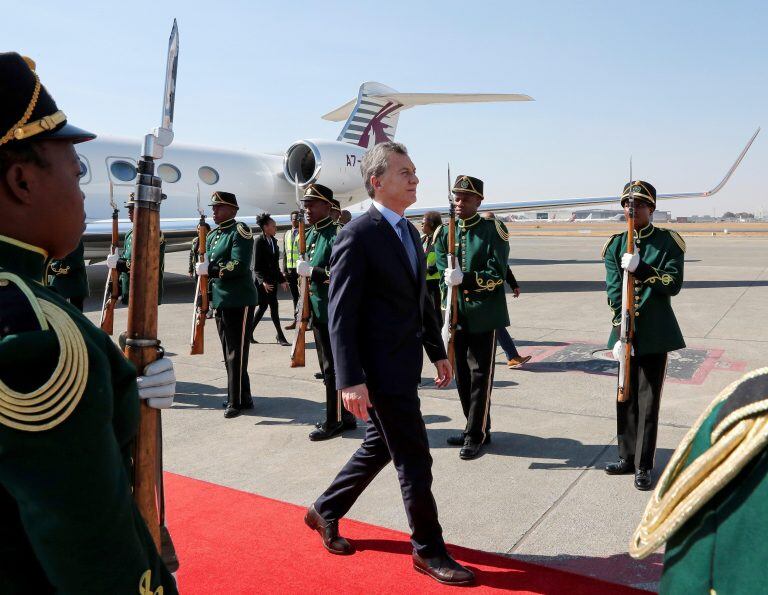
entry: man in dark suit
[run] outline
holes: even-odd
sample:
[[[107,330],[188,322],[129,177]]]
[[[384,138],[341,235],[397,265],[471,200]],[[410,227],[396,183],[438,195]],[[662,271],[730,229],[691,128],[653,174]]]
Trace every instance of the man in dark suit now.
[[[272,320],[277,332],[276,339],[280,346],[290,346],[282,331],[280,324],[278,299],[277,295],[278,285],[281,285],[284,290],[288,289],[287,281],[279,266],[280,259],[278,242],[275,237],[277,228],[276,223],[267,212],[257,216],[257,222],[263,233],[255,240],[254,271],[259,300],[258,309],[255,314],[251,331],[252,335],[267,309],[269,307]],[[256,344],[256,339],[252,336],[250,342]]]
[[[365,155],[361,167],[365,186],[374,203],[370,210],[339,231],[332,254],[329,299],[329,328],[336,367],[337,388],[341,389],[344,406],[359,418],[369,421],[363,443],[327,489],[308,510],[305,523],[320,533],[324,545],[332,554],[353,554],[352,544],[338,534],[338,523],[381,469],[392,461],[396,467],[412,536],[414,569],[446,584],[468,584],[474,582],[474,574],[451,558],[446,549],[432,491],[431,457],[417,389],[421,376],[424,349],[437,368],[436,386],[445,388],[453,375],[440,337],[440,323],[427,299],[425,277],[426,263],[416,228],[403,217],[404,209],[415,202],[418,179],[404,145],[388,142],[376,146]]]

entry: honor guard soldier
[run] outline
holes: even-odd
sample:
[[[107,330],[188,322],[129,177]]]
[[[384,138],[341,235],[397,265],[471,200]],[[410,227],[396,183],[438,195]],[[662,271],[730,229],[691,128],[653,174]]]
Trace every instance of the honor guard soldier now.
[[[130,229],[125,235],[122,248],[119,254],[109,254],[105,262],[110,269],[116,268],[120,274],[119,279],[121,300],[123,304],[128,304],[129,298],[132,249],[133,229]],[[162,300],[164,291],[163,284],[165,245],[165,239],[161,230],[160,235],[159,272],[158,283],[158,304],[162,304]],[[133,223],[134,217],[135,195],[132,191],[128,200],[125,204],[127,209],[130,222]]]
[[[768,569],[764,536],[768,530],[768,374],[768,368],[761,368],[747,374],[723,390],[707,408],[682,440],[665,469],[630,544],[630,555],[643,559],[665,544],[664,565],[659,592],[665,595],[709,594],[715,595],[764,593],[768,582]]]
[[[443,278],[441,282],[446,296],[450,287],[458,287],[458,324],[454,334],[456,383],[467,423],[463,434],[449,437],[448,444],[462,447],[460,453],[461,459],[473,459],[479,455],[484,444],[490,443],[490,404],[494,370],[496,339],[495,330],[510,325],[504,288],[508,265],[509,246],[507,229],[501,221],[484,219],[477,211],[483,199],[483,181],[470,176],[462,175],[457,177],[453,189],[456,214],[460,220],[456,226],[456,255],[458,268],[450,268],[448,261],[448,230],[445,226],[436,243],[437,266]]]
[[[258,300],[256,288],[252,279],[251,266],[253,247],[253,237],[250,228],[245,224],[234,220],[239,208],[235,194],[227,192],[214,192],[211,201],[214,222],[218,225],[207,237],[205,262],[196,264],[195,271],[198,276],[208,275],[216,323],[222,346],[228,378],[228,395],[224,417],[229,418],[237,417],[244,410],[253,408],[249,377],[247,371],[249,352],[249,332],[252,326],[255,306]]]
[[[345,430],[356,429],[355,417],[343,407],[336,386],[336,376],[328,326],[328,295],[331,272],[330,268],[331,252],[340,226],[331,219],[332,208],[339,208],[339,203],[334,199],[332,190],[319,184],[313,184],[306,189],[302,200],[306,211],[307,223],[311,226],[306,237],[306,261],[299,259],[297,266],[297,275],[310,279],[310,299],[313,334],[326,392],[326,420],[318,424],[308,437],[313,441],[326,440],[341,434]]]
[[[84,300],[89,294],[89,288],[84,257],[84,245],[82,239],[76,249],[64,258],[51,260],[48,266],[48,285],[82,312],[84,305]]]
[[[613,236],[605,243],[602,254],[605,263],[608,304],[612,312],[612,328],[607,347],[613,348],[615,360],[620,358],[619,330],[621,326],[623,270],[627,269],[633,276],[634,325],[633,354],[630,359],[630,395],[628,400],[617,403],[617,427],[619,460],[604,467],[607,474],[635,474],[635,488],[648,491],[652,485],[651,473],[654,461],[660,403],[667,365],[667,353],[685,347],[685,342],[671,306],[671,297],[678,294],[683,283],[685,243],[677,232],[655,227],[651,221],[656,202],[656,189],[648,182],[636,181],[624,186],[620,204],[626,209],[631,190],[634,196],[635,253],[631,255],[626,253],[627,231]]]
[[[136,370],[105,333],[91,323],[80,311],[43,283],[49,258],[61,259],[76,249],[84,230],[84,200],[79,185],[79,160],[72,144],[93,139],[95,135],[70,125],[38,78],[33,62],[15,53],[0,53],[0,230],[0,534],[0,592],[7,594],[36,593],[86,594],[125,593],[178,593],[174,579],[163,563],[131,494],[131,452],[139,421],[139,399],[145,399],[150,407],[169,407],[176,387],[172,363],[164,358],[148,365],[137,385]]]

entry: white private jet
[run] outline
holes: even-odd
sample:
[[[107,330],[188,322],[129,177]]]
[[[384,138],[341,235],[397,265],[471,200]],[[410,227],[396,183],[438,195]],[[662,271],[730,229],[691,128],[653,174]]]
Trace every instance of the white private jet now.
[[[380,83],[368,82],[361,85],[357,98],[322,117],[329,121],[345,121],[337,140],[306,139],[293,142],[284,154],[262,154],[191,146],[174,143],[165,150],[163,158],[156,164],[156,174],[163,179],[163,191],[167,197],[161,207],[161,228],[166,238],[168,251],[186,249],[195,235],[199,217],[195,217],[198,193],[202,195],[200,204],[206,205],[211,194],[217,190],[236,193],[240,207],[238,219],[254,227],[257,214],[270,211],[278,224],[288,225],[290,212],[296,209],[295,179],[301,188],[311,183],[320,183],[332,189],[344,209],[368,199],[363,186],[360,171],[360,161],[369,147],[394,139],[400,112],[415,106],[429,104],[532,101],[528,95],[512,94],[400,93]],[[135,185],[137,161],[142,141],[99,136],[96,140],[76,146],[82,169],[81,187],[86,195],[87,226],[85,234],[85,258],[93,260],[103,259],[108,251],[112,228],[109,194],[110,183],[114,186],[118,206],[126,199]],[[120,219],[119,224],[121,236],[131,225],[127,219]]]
[[[295,180],[301,188],[311,183],[320,183],[332,189],[344,209],[368,199],[361,178],[359,163],[368,148],[382,142],[394,140],[399,113],[414,106],[431,104],[532,101],[528,95],[509,94],[400,93],[380,83],[366,82],[359,87],[358,97],[322,117],[329,121],[345,121],[337,140],[307,139],[294,142],[283,155],[263,154],[172,144],[156,166],[156,173],[163,179],[163,191],[167,197],[161,208],[161,229],[165,235],[167,251],[185,250],[194,236],[199,218],[194,216],[199,194],[203,205],[215,190],[234,192],[241,207],[238,219],[254,227],[257,214],[270,211],[279,226],[288,226],[290,212],[295,209]],[[94,261],[102,260],[109,251],[112,223],[108,196],[111,183],[116,189],[118,203],[126,199],[133,188],[142,141],[100,137],[93,141],[76,146],[82,169],[81,185],[86,196],[87,226],[84,236],[85,258]],[[616,203],[618,196],[592,198],[564,198],[483,204],[482,209],[500,212],[514,212]],[[720,183],[710,190],[702,192],[658,195],[657,199],[708,197],[724,186],[747,152],[759,132],[758,128]],[[445,211],[434,207],[414,207],[406,212],[407,217],[419,217],[429,210]],[[122,236],[132,225],[127,219],[121,219],[118,225]]]

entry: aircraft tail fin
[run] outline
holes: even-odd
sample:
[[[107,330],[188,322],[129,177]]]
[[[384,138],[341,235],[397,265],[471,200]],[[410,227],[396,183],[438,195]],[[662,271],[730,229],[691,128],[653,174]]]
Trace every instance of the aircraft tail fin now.
[[[447,93],[400,93],[385,85],[374,81],[361,84],[357,98],[322,116],[327,121],[346,121],[337,140],[367,148],[383,142],[394,140],[400,111],[419,105],[458,103],[498,102],[505,101],[533,101],[530,96],[519,94],[469,94]]]

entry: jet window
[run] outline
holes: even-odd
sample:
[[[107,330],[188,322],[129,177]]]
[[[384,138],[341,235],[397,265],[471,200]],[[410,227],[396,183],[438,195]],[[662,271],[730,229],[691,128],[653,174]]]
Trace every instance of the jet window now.
[[[175,166],[167,163],[164,163],[158,166],[157,172],[159,176],[164,182],[169,183],[175,183],[179,181],[181,177],[181,173],[179,169]]]
[[[111,163],[110,168],[111,175],[118,180],[124,182],[128,182],[132,181],[136,178],[137,172],[135,165],[127,161],[121,160],[116,160]]]
[[[216,184],[219,180],[219,175],[217,171],[211,167],[207,166],[201,166],[198,171],[198,175],[201,181],[208,185],[212,185]]]
[[[78,154],[78,158],[80,167],[80,185],[88,184],[91,180],[91,176],[89,164],[87,158],[82,155]]]

